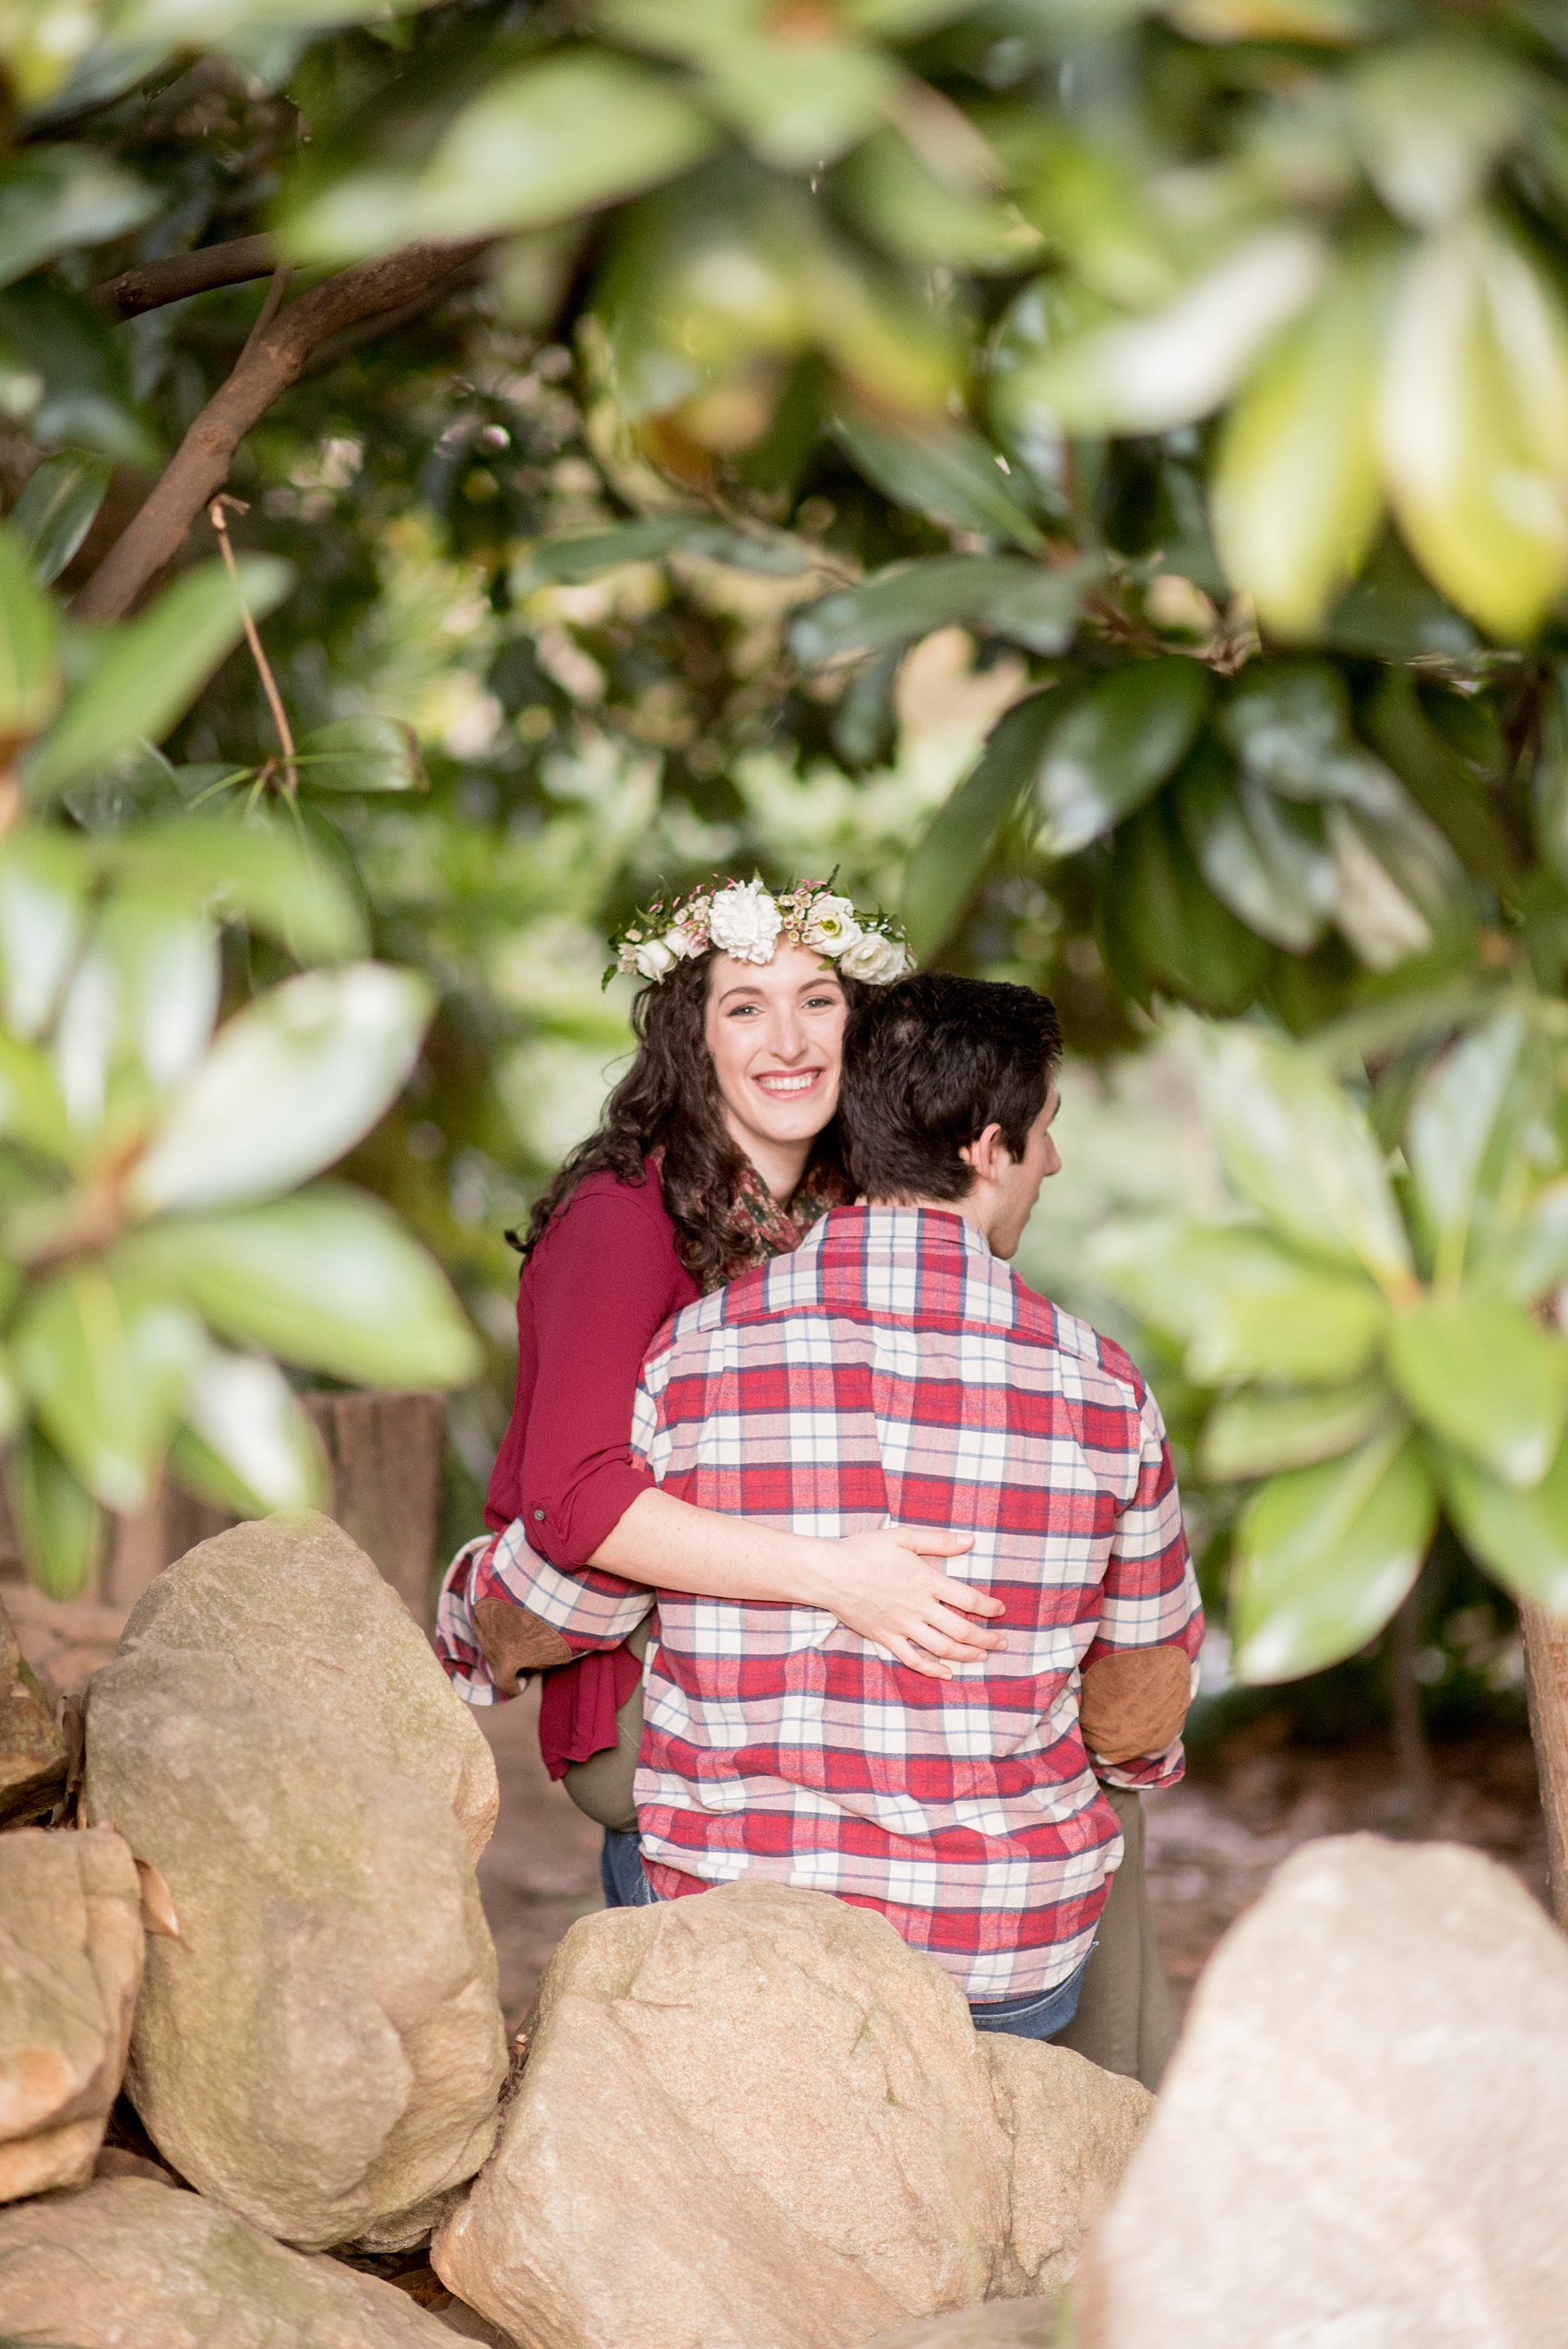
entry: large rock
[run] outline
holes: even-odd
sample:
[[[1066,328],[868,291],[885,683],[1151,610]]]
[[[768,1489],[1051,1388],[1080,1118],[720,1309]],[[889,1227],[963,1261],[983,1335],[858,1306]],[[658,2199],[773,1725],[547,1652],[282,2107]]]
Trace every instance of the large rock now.
[[[451,2349],[453,2334],[401,2291],[333,2260],[286,2250],[239,2218],[196,2195],[140,2180],[115,2180],[0,2213],[0,2335],[87,2349]]]
[[[181,2175],[272,2234],[312,2248],[357,2238],[386,2248],[417,2240],[491,2148],[505,2056],[493,1954],[471,1866],[495,1812],[495,1773],[483,1740],[401,1604],[350,1540],[324,1519],[236,1526],[171,1567],[133,1611],[119,1654],[90,1685],[86,1801],[93,1820],[112,1820],[168,1884],[179,1936],[151,1939],[126,2083],[149,2134]]]
[[[130,1851],[120,1837],[105,1830],[53,1834],[27,1827],[0,1836],[0,2201],[87,2182],[123,2075],[143,1960],[139,1879]]]
[[[66,1747],[55,1722],[53,1706],[21,1653],[13,1626],[4,1605],[0,1604],[0,1824],[39,1817],[51,1808],[64,1786],[66,1773]]]
[[[956,1986],[878,1914],[808,1890],[745,1883],[674,1903],[602,1913],[574,1926],[546,1975],[529,2028],[528,2062],[494,2157],[435,2238],[432,2262],[452,2291],[517,2338],[563,2349],[844,2349],[917,2319],[1000,2295],[1046,2291],[1071,2272],[1084,2231],[1113,2191],[1151,2101],[1143,2090],[1062,2050],[975,2033]]]
[[[1206,1970],[1152,2124],[1080,2277],[1079,2342],[1107,2349],[1277,2349],[1286,2343],[1348,2349],[1538,2349],[1568,2340],[1568,1947],[1510,1874],[1472,1852],[1450,1845],[1404,1846],[1360,1834],[1311,1844],[1283,1867],[1261,1903],[1230,1930]]]
[[[877,2337],[866,2349],[1059,2349],[1059,2298],[1053,2295],[1049,2297],[994,2301],[977,2307],[952,2312]]]

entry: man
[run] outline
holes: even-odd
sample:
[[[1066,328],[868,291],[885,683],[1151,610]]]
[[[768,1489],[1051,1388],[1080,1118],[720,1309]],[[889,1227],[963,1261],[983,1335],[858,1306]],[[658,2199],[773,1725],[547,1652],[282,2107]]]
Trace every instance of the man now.
[[[1123,1351],[1037,1296],[1005,1269],[1057,1156],[1051,1134],[1062,1039],[1051,1005],[1030,991],[932,972],[885,988],[854,1015],[846,1043],[841,1118],[861,1205],[835,1210],[796,1250],[680,1312],[645,1368],[633,1437],[665,1488],[697,1505],[826,1535],[897,1521],[973,1532],[975,1548],[948,1569],[986,1582],[1004,1604],[1003,1649],[938,1682],[912,1673],[817,1611],[663,1595],[647,1671],[637,1809],[647,1881],[661,1900],[749,1877],[792,1883],[878,1909],[960,1983],[980,2026],[1054,2037],[1070,2024],[1124,1838],[1103,1789],[1166,1785],[1181,1773],[1180,1731],[1203,1623],[1158,1409]],[[571,1619],[534,1600],[576,1640],[619,1640],[649,1601],[605,1589]],[[1112,2068],[1158,2075],[1161,2022],[1134,2013],[1120,2024],[1133,2055]],[[1136,1914],[1119,1938],[1147,1940]]]

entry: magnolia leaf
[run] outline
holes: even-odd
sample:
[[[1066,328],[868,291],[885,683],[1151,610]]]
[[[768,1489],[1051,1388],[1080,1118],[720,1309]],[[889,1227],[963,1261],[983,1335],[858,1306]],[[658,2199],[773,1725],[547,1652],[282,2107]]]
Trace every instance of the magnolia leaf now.
[[[1469,221],[1421,247],[1408,267],[1395,304],[1381,390],[1378,432],[1384,478],[1408,543],[1441,590],[1495,635],[1514,643],[1532,637],[1568,578],[1568,318],[1556,292],[1523,250],[1478,222]]]
[[[0,174],[0,285],[8,285],[64,254],[106,243],[145,221],[158,208],[158,197],[92,148],[43,143],[12,153]],[[5,30],[7,47],[14,37],[9,22]]]
[[[1255,1000],[1267,963],[1267,948],[1207,888],[1188,849],[1170,798],[1161,798],[1120,826],[1109,867],[1101,875],[1100,912],[1111,966],[1137,1001],[1146,1001],[1152,988],[1212,1015],[1237,1015]]]
[[[60,625],[56,609],[35,579],[27,541],[14,521],[0,527],[0,766],[9,767],[18,748],[42,732],[58,709],[63,689],[60,658]]]
[[[366,714],[339,719],[303,737],[298,746],[298,769],[302,784],[313,790],[343,793],[383,793],[422,791],[429,787],[413,727],[394,718]]]
[[[202,910],[220,921],[240,919],[283,942],[299,958],[334,959],[364,950],[367,928],[353,893],[297,823],[254,826],[224,815],[192,814],[169,822],[121,833],[101,850],[102,868],[113,878]]]
[[[899,75],[896,62],[882,52],[828,39],[802,38],[796,32],[786,40],[731,39],[714,46],[706,62],[705,93],[714,112],[735,129],[762,161],[783,172],[795,171],[830,163],[875,129],[885,115]]]
[[[1507,1485],[1526,1488],[1539,1483],[1559,1449],[1568,1401],[1568,1344],[1543,1330],[1512,1302],[1485,1289],[1434,1292],[1391,1320],[1387,1341],[1388,1367],[1410,1409],[1446,1442]]]
[[[1060,653],[1071,642],[1083,596],[1096,571],[1091,563],[1075,562],[1055,568],[1014,557],[939,556],[887,569],[856,588],[837,591],[803,607],[790,623],[789,642],[795,659],[809,666],[850,651],[878,650],[912,642],[953,623],[965,623],[980,634],[1004,636],[1039,654]]]
[[[1152,1219],[1117,1222],[1097,1232],[1086,1251],[1089,1267],[1107,1290],[1154,1328],[1184,1344],[1186,1372],[1198,1384],[1218,1384],[1253,1377],[1311,1382],[1342,1382],[1363,1371],[1373,1357],[1385,1318],[1384,1302],[1368,1282],[1333,1272],[1289,1254],[1253,1227],[1192,1224]]]
[[[187,1300],[220,1333],[345,1380],[377,1385],[460,1386],[478,1375],[479,1352],[454,1294],[436,1265],[379,1201],[346,1189],[325,1187],[229,1217],[188,1218],[152,1226],[129,1245],[131,1259],[144,1277],[157,1280]]]
[[[903,909],[910,947],[917,960],[927,960],[951,934],[973,893],[999,836],[1027,788],[1056,710],[1050,693],[1033,696],[1008,710],[992,732],[977,765],[940,810],[909,860]]]
[[[32,829],[0,841],[0,968],[4,977],[6,1024],[16,1037],[31,1040],[47,1027],[79,947],[86,919],[86,900],[89,877],[77,844],[63,835]]]
[[[140,1918],[145,1930],[184,1944],[171,1890],[161,1871],[151,1862],[137,1857],[135,1861],[140,1890]]]
[[[544,584],[582,584],[626,564],[659,560],[683,543],[707,518],[683,515],[624,524],[608,531],[592,531],[533,543],[511,581],[513,594],[519,597]]]
[[[1525,1222],[1506,1233],[1500,1243],[1488,1251],[1485,1260],[1485,1274],[1518,1304],[1530,1305],[1568,1282],[1568,1177],[1549,1185],[1532,1203]]]
[[[414,1064],[433,1002],[429,986],[414,974],[362,962],[337,972],[308,972],[278,987],[225,1024],[201,1068],[173,1103],[166,1122],[126,1181],[126,1201],[135,1212],[193,1211],[276,1197],[335,1162],[375,1124],[400,1091]]]
[[[1526,1026],[1520,1013],[1505,1010],[1461,1041],[1427,1072],[1416,1095],[1406,1127],[1406,1151],[1428,1234],[1440,1251],[1443,1269],[1455,1276],[1463,1270],[1466,1239],[1480,1171],[1525,1043]]]
[[[1437,1500],[1418,1443],[1396,1426],[1337,1461],[1275,1476],[1251,1500],[1239,1523],[1231,1586],[1231,1616],[1236,1675],[1250,1685],[1278,1683],[1323,1669],[1353,1653],[1383,1628],[1405,1597],[1419,1572],[1434,1528]]]
[[[1408,669],[1389,667],[1361,719],[1369,737],[1429,818],[1439,827],[1466,866],[1508,899],[1516,893],[1521,878],[1519,855],[1476,775],[1427,718],[1420,698],[1416,676]]]
[[[922,425],[902,424],[867,410],[844,408],[837,418],[837,431],[852,462],[867,480],[898,505],[931,518],[945,528],[978,531],[989,537],[1004,537],[1032,552],[1043,552],[1042,536],[1004,475],[994,451],[973,431],[935,422]]]
[[[1497,1481],[1466,1459],[1445,1449],[1441,1457],[1445,1504],[1465,1545],[1519,1600],[1540,1604],[1558,1616],[1568,1614],[1568,1449],[1562,1449],[1540,1481],[1526,1491]]]
[[[1388,209],[1416,229],[1440,229],[1456,218],[1476,197],[1498,158],[1517,135],[1529,98],[1524,76],[1497,43],[1440,36],[1381,45],[1357,66],[1349,79],[1352,123],[1364,166]]]
[[[97,657],[89,674],[70,697],[58,721],[27,763],[28,787],[36,797],[51,796],[148,740],[156,741],[175,723],[242,636],[244,607],[259,615],[270,610],[287,592],[292,575],[287,566],[270,557],[246,557],[240,563],[237,586],[217,561],[185,573],[143,614],[105,632],[94,646]]]
[[[1218,1402],[1206,1422],[1198,1458],[1204,1476],[1222,1482],[1239,1481],[1311,1466],[1336,1457],[1391,1425],[1399,1414],[1396,1401],[1383,1379],[1368,1377],[1351,1385],[1315,1391],[1241,1394]]]
[[[1311,814],[1284,805],[1250,780],[1235,778],[1212,745],[1205,745],[1191,758],[1178,781],[1176,807],[1182,832],[1210,888],[1225,906],[1261,937],[1295,953],[1306,953],[1318,942],[1336,899],[1336,868],[1323,843],[1321,827]]]
[[[12,1516],[28,1572],[51,1598],[65,1602],[78,1597],[97,1574],[104,1545],[105,1523],[102,1512],[37,1427],[29,1427],[6,1460],[5,1475]]]
[[[1034,397],[1050,407],[1068,434],[1161,434],[1197,421],[1226,400],[1265,344],[1310,302],[1322,278],[1325,255],[1320,240],[1301,229],[1265,230],[1191,285],[1167,308],[1152,316],[1096,327],[1038,359],[1031,372]]]
[[[160,446],[134,405],[128,353],[98,305],[66,283],[62,274],[40,272],[0,292],[0,370],[30,381],[24,403],[33,438],[58,446],[92,449],[121,464],[149,471],[160,461]]]
[[[9,519],[28,550],[38,584],[47,587],[64,571],[86,538],[106,495],[112,470],[108,458],[69,449],[40,465],[27,481]]]
[[[204,1345],[199,1326],[184,1309],[116,1278],[96,1262],[81,1262],[50,1281],[29,1300],[13,1330],[18,1375],[53,1445],[96,1500],[120,1512],[134,1512],[148,1504],[155,1473],[175,1425],[185,1385]]]
[[[1360,1263],[1384,1287],[1404,1292],[1413,1280],[1409,1247],[1381,1152],[1364,1115],[1310,1054],[1254,1029],[1210,1030],[1205,1039],[1204,1093],[1211,1131],[1229,1181],[1290,1241],[1310,1254],[1341,1264]]]
[[[1261,620],[1278,636],[1301,637],[1316,631],[1332,599],[1357,572],[1369,549],[1383,510],[1373,429],[1377,366],[1385,320],[1389,271],[1382,264],[1344,268],[1307,315],[1289,328],[1265,358],[1226,420],[1210,489],[1215,544],[1230,584],[1252,596]]]
[[[1069,856],[1104,834],[1149,798],[1182,762],[1193,742],[1208,706],[1208,674],[1196,662],[1174,656],[1125,664],[1067,708],[1050,735],[1035,782],[1039,850],[1049,858]]]
[[[254,1355],[232,1354],[212,1348],[192,1374],[185,1397],[184,1416],[189,1436],[225,1473],[229,1505],[239,1502],[241,1514],[255,1515],[276,1510],[326,1507],[332,1481],[321,1441],[308,1415],[274,1364]],[[196,1457],[188,1441],[180,1457],[187,1467]]]

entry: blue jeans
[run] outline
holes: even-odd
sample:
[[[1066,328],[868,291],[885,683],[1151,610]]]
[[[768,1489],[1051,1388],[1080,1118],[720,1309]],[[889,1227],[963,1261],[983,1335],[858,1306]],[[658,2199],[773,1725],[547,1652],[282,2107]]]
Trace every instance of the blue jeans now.
[[[1010,2033],[1037,2040],[1049,2039],[1073,2021],[1088,1961],[1087,1956],[1071,1976],[1048,1993],[1016,1999],[969,2003],[976,2030]],[[657,1900],[643,1866],[638,1833],[606,1829],[600,1871],[607,1908],[652,1905]]]

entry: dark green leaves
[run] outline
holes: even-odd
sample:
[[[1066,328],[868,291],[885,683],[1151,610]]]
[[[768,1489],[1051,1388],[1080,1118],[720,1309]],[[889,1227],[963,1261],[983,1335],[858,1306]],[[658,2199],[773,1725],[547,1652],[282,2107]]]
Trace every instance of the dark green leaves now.
[[[300,740],[298,768],[302,784],[317,791],[368,793],[402,793],[425,789],[426,780],[414,730],[398,720],[368,714],[339,719]]]
[[[1056,567],[1005,557],[944,556],[881,572],[857,588],[837,591],[803,608],[790,624],[790,646],[796,658],[807,666],[854,650],[875,650],[909,643],[942,626],[963,622],[981,634],[1003,636],[1041,655],[1061,652],[1070,644],[1091,566],[1077,561]]]
[[[1054,713],[1051,695],[1032,696],[1005,714],[991,735],[978,765],[939,813],[909,861],[904,909],[910,946],[918,960],[926,959],[949,936],[976,887],[999,834],[1017,805],[1032,775]]]
[[[158,209],[155,195],[91,148],[55,145],[33,148],[14,155],[0,173],[0,285],[7,285],[73,248],[98,246],[139,224]]]
[[[1048,857],[1066,856],[1090,843],[1143,804],[1181,764],[1202,722],[1208,700],[1208,675],[1195,662],[1177,657],[1126,664],[1076,700],[1051,732],[1035,782],[1039,848]]]
[[[26,484],[9,519],[31,557],[35,576],[41,585],[51,584],[68,565],[90,529],[108,487],[112,466],[106,458],[77,451],[66,451],[40,464]]]
[[[992,538],[1004,538],[1032,552],[1043,552],[1042,535],[993,450],[976,433],[955,425],[898,423],[863,409],[844,407],[837,420],[837,433],[856,468],[897,504],[926,515],[945,528],[976,531]]]

